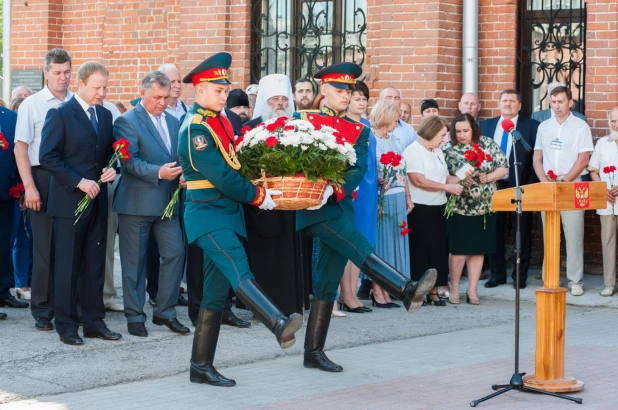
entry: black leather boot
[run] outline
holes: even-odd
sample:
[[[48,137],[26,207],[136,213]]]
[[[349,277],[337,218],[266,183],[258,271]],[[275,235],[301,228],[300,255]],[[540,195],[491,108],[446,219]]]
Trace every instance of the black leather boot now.
[[[304,350],[304,366],[308,368],[316,368],[324,371],[333,372],[342,372],[343,368],[330,360],[323,351],[331,317],[334,301],[329,302],[315,299],[311,303],[311,307],[310,314],[307,326]]]
[[[248,308],[252,311],[256,318],[271,330],[275,336],[282,349],[288,348],[294,345],[295,341],[294,333],[302,327],[303,321],[302,317],[299,313],[294,313],[288,317],[279,311],[273,303],[260,288],[254,279],[246,279],[239,283],[236,290],[236,294]]]
[[[426,294],[433,288],[437,279],[437,270],[433,269],[427,270],[420,280],[415,282],[402,275],[399,271],[375,254],[371,254],[365,260],[360,270],[373,280],[378,285],[393,296],[399,298],[403,303],[408,312],[412,313],[418,310],[421,306]]]
[[[194,335],[190,372],[190,381],[194,383],[206,383],[214,386],[229,387],[237,385],[234,380],[226,378],[217,371],[213,364],[222,317],[222,312],[212,310],[200,309],[197,321],[197,326]]]

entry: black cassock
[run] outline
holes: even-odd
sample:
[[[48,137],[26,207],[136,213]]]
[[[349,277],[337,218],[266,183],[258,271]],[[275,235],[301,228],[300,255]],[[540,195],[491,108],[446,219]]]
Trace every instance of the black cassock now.
[[[287,315],[295,312],[302,313],[304,306],[308,306],[308,295],[310,291],[311,277],[310,273],[311,257],[310,238],[302,236],[295,232],[295,211],[263,211],[256,207],[245,205],[245,217],[248,240],[246,246],[247,253],[251,270],[260,286],[282,312]],[[237,307],[241,305],[237,300]]]

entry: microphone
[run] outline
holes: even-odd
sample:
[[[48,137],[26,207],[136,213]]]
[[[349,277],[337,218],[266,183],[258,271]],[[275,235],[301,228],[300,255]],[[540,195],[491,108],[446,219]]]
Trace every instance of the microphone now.
[[[512,136],[515,141],[520,143],[526,152],[532,151],[532,149],[525,139],[523,137],[520,132],[515,129],[515,125],[512,120],[508,119],[504,119],[501,124],[503,130],[512,135]]]

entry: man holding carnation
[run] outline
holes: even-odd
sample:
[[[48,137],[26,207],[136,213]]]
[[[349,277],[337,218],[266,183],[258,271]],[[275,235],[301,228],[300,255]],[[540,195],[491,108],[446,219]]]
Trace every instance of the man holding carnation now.
[[[318,261],[318,276],[308,322],[305,343],[304,366],[331,372],[341,372],[343,368],[329,360],[323,351],[328,330],[336,292],[346,264],[350,260],[387,292],[401,299],[408,312],[414,312],[419,308],[426,293],[433,287],[437,277],[435,270],[431,269],[417,282],[411,281],[376,255],[373,248],[356,228],[354,222],[352,195],[364,176],[367,164],[369,129],[345,116],[344,112],[347,108],[356,78],[362,74],[361,67],[353,63],[338,63],[325,68],[315,74],[314,78],[321,79],[321,93],[324,97],[325,104],[319,113],[298,113],[294,116],[308,120],[317,128],[324,126],[333,127],[338,133],[338,137],[354,147],[356,159],[345,171],[345,182],[341,185],[330,185],[326,188],[321,205],[297,213],[296,228],[306,234],[319,238],[321,243]]]

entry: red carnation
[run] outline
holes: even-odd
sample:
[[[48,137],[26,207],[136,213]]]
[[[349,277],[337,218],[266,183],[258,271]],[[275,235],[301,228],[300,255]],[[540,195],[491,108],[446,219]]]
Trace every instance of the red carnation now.
[[[245,127],[242,127],[241,131],[241,135],[245,135],[247,132],[251,130],[252,129],[248,126],[243,126]]]
[[[337,136],[336,139],[337,144],[342,145],[346,144],[345,143],[345,139],[342,137],[341,136]]]
[[[407,225],[406,221],[402,221],[399,223],[399,227],[401,228],[405,228]]]
[[[400,235],[403,236],[407,235],[409,232],[409,228],[405,228],[401,230]]]
[[[116,150],[122,148],[128,148],[129,146],[130,145],[128,140],[124,138],[121,138],[119,139],[113,143],[113,149]]]
[[[467,161],[472,161],[476,159],[476,154],[471,150],[467,150],[464,152],[464,156]]]
[[[276,122],[282,123],[285,123],[288,119],[287,117],[283,116],[278,118],[277,117]]]
[[[235,142],[236,145],[238,145],[242,143],[244,139],[245,138],[241,136],[237,138]]]
[[[278,143],[278,141],[276,137],[275,136],[271,136],[266,139],[265,142],[266,145],[271,148],[275,147]]]
[[[9,146],[9,143],[4,136],[4,135],[0,130],[0,148],[2,148],[4,150],[8,150]]]
[[[291,125],[287,125],[282,128],[286,131],[291,131],[295,130],[295,126]]]
[[[608,174],[611,172],[613,171],[611,171],[609,166],[607,166],[603,168],[603,173]]]
[[[18,198],[19,200],[22,194],[25,190],[23,183],[20,183],[10,188],[8,192],[10,196],[17,200]]]
[[[553,170],[549,170],[547,173],[547,175],[551,181],[556,180],[558,176],[555,174]]]
[[[473,143],[472,145],[473,149],[478,151],[479,149],[480,151],[480,147],[479,144]]]
[[[492,158],[490,154],[486,154],[486,160],[489,162],[493,161],[492,160]]]
[[[131,158],[131,154],[130,153],[126,147],[123,147],[119,149],[119,159],[123,161],[127,161]]]
[[[610,165],[610,172],[614,172],[618,169],[616,167],[612,165],[611,167]]]
[[[391,151],[392,152],[387,152],[382,154],[380,158],[380,163],[384,165],[389,165],[393,162],[395,154],[395,153]]]
[[[395,154],[392,161],[392,164],[394,167],[398,167],[400,165],[402,158],[402,156],[398,154]]]

